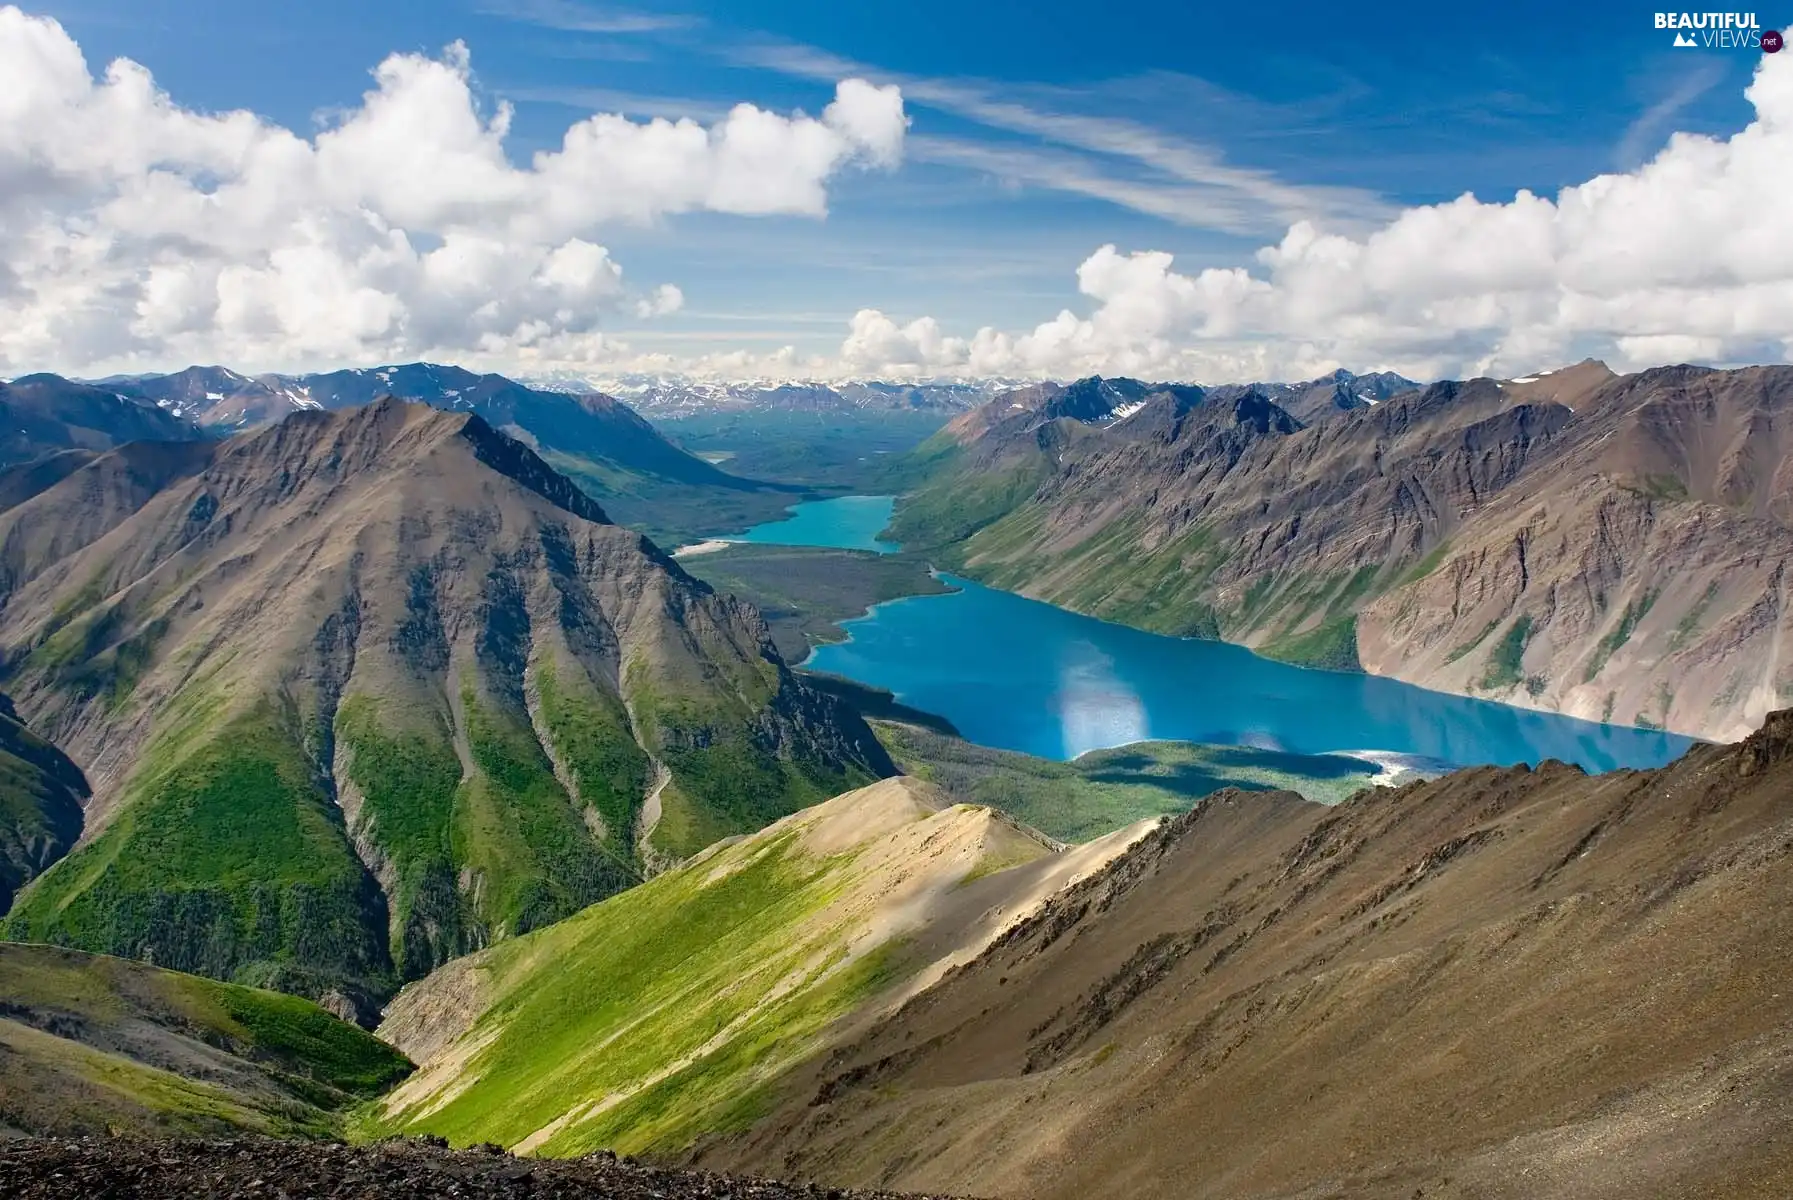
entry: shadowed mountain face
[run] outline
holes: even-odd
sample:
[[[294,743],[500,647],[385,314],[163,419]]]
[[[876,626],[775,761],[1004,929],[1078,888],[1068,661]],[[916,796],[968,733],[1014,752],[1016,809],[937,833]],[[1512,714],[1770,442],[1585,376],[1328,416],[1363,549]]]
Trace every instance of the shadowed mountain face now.
[[[1793,667],[1779,651],[1790,622],[1782,584],[1793,541],[1785,419],[1793,400],[1793,368],[1662,369],[1620,379],[1594,362],[1526,380],[1449,382],[1401,392],[1305,423],[1259,388],[1156,389],[1104,420],[1058,412],[1064,401],[1048,387],[1013,393],[961,418],[910,459],[915,488],[896,513],[892,532],[983,581],[1158,632],[1224,638],[1291,662],[1388,674],[1427,686],[1597,719],[1658,726],[1709,737],[1740,738],[1793,693]]]
[[[0,639],[6,685],[34,727],[82,764],[93,787],[81,846],[19,896],[5,932],[293,990],[365,1015],[370,999],[460,953],[566,916],[668,862],[892,769],[868,728],[836,702],[807,689],[784,667],[756,611],[691,579],[646,539],[609,523],[599,505],[530,450],[476,417],[388,400],[342,413],[315,411],[192,452],[140,445],[91,459],[0,515],[5,574]]]
[[[1781,712],[1740,746],[1700,746],[1668,769],[1589,776],[1554,762],[1535,769],[1477,769],[1398,789],[1370,789],[1329,810],[1286,793],[1221,793],[1161,827],[1096,875],[1061,892],[965,968],[787,1079],[791,1099],[746,1132],[710,1143],[699,1161],[829,1181],[1025,1197],[1487,1197],[1782,1196],[1793,1173],[1793,995],[1786,972],[1793,940],[1793,712]]]
[[[102,451],[136,440],[184,441],[203,436],[194,424],[137,398],[106,387],[76,383],[53,375],[37,374],[0,384],[0,468],[66,450]]]
[[[82,772],[59,749],[33,734],[18,718],[10,699],[0,694],[0,914],[6,912],[16,891],[67,853],[79,837],[82,827],[82,805],[90,793]]]

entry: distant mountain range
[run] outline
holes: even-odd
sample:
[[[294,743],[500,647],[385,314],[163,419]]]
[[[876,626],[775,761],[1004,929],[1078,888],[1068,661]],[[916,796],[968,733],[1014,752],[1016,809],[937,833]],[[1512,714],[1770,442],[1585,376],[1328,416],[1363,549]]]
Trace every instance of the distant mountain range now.
[[[863,721],[789,672],[756,610],[687,576],[648,539],[612,524],[596,500],[481,416],[386,400],[360,408],[306,411],[222,440],[132,443],[114,451],[74,450],[0,475],[0,679],[31,731],[0,722],[0,769],[34,771],[36,799],[0,813],[0,872],[30,881],[4,924],[5,936],[150,959],[164,966],[290,990],[364,1017],[397,985],[461,953],[557,920],[726,835],[744,832],[894,768]],[[89,786],[72,851],[67,798],[81,786],[35,739],[52,741],[85,767]]]
[[[971,409],[1010,385],[1002,381],[915,383],[873,381],[824,383],[780,381],[740,382],[710,382],[633,377],[605,383],[605,388],[655,420],[667,420],[700,413],[770,411],[780,412],[895,411],[955,413]],[[583,387],[580,381],[545,381],[542,386]]]
[[[1030,386],[1018,381],[994,379],[965,382],[899,383],[880,381],[859,381],[834,383],[773,381],[727,383],[630,377],[604,383],[602,390],[620,397],[657,421],[708,412],[755,411],[865,411],[898,410],[955,413],[969,411],[1001,394]],[[1316,415],[1324,405],[1342,410],[1369,405],[1420,385],[1389,372],[1357,375],[1343,369],[1321,379],[1297,383],[1264,383],[1223,385],[1235,389],[1255,388],[1299,414]],[[591,387],[583,380],[549,379],[540,386],[578,388]],[[1134,381],[1114,381],[1123,388]]]
[[[1621,378],[1592,361],[1546,375],[1413,386],[1399,377],[1331,377],[1308,385],[1197,388],[1100,379],[1019,388],[957,418],[892,472],[909,495],[895,513],[894,534],[976,578],[1090,613],[1169,633],[1224,638],[1294,662],[1387,674],[1437,688],[1569,713],[1722,738],[1741,737],[1793,693],[1793,664],[1779,650],[1792,623],[1785,578],[1793,552],[1793,449],[1783,432],[1793,414],[1793,368],[1667,368]]]

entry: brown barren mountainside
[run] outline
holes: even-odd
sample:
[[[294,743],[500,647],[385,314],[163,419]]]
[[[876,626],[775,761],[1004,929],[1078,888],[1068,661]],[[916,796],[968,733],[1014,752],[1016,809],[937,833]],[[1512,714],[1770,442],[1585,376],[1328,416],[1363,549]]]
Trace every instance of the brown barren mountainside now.
[[[387,400],[358,410],[298,413],[281,423],[200,448],[135,445],[92,459],[0,515],[0,661],[18,709],[85,768],[93,788],[79,848],[21,894],[5,932],[301,992],[367,1016],[372,998],[460,953],[560,918],[723,836],[745,831],[892,769],[869,730],[845,708],[803,686],[778,657],[757,611],[688,577],[647,539],[610,523],[598,505],[529,450],[473,416]]]
[[[1793,546],[1793,460],[1786,430],[1793,407],[1793,368],[1665,368],[1619,379],[1595,362],[1524,380],[1448,382],[1411,390],[1303,425],[1259,389],[1158,389],[1120,420],[1092,422],[1054,414],[1055,396],[1038,388],[1006,395],[958,420],[922,454],[926,479],[897,510],[895,532],[983,580],[1076,609],[1167,633],[1225,638],[1290,661],[1391,675],[1427,686],[1595,719],[1656,726],[1727,741],[1744,735],[1793,694],[1793,666],[1781,650],[1790,621],[1783,582]]]
[[[1025,1197],[1494,1197],[1787,1196],[1793,1172],[1793,712],[1780,712],[1740,746],[1700,746],[1668,769],[1587,776],[1568,766],[1471,770],[1400,789],[1371,789],[1330,810],[1288,794],[1220,793],[1163,826],[1095,876],[1063,892],[983,954],[853,1043],[809,1064],[798,1097],[747,1133],[711,1142],[701,1161],[829,1181]]]

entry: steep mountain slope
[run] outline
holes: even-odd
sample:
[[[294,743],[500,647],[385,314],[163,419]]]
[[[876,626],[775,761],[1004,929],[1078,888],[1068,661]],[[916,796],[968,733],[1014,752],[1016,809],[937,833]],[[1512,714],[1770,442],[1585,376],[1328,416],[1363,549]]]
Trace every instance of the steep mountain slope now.
[[[686,1148],[700,1133],[743,1127],[783,1095],[780,1076],[787,1067],[852,1030],[868,1028],[894,1004],[970,957],[1056,890],[1097,868],[1146,830],[1143,826],[1064,853],[1053,853],[1043,837],[988,809],[951,804],[921,781],[893,778],[820,804],[544,930],[453,964],[403,991],[388,1011],[380,1033],[422,1063],[422,1071],[382,1101],[375,1129],[441,1133],[458,1145],[491,1139],[520,1151],[567,1157],[597,1148],[668,1153]]]
[[[244,988],[116,959],[52,947],[0,945],[0,1134],[215,1134],[237,1132],[310,1136],[340,1135],[344,1109],[383,1092],[411,1070],[403,1056],[364,1031],[299,998]]]
[[[182,441],[202,437],[195,424],[113,389],[78,383],[50,374],[35,374],[0,384],[0,468],[64,450],[106,450],[133,440]]]
[[[0,472],[0,612],[10,601],[14,590],[54,563],[86,547],[138,511],[160,491],[207,468],[216,450],[208,441],[183,442],[131,442],[109,453],[66,451]]]
[[[1785,972],[1793,941],[1793,712],[1781,712],[1741,746],[1699,746],[1671,768],[1588,777],[1567,766],[1467,771],[1400,789],[1372,789],[1330,810],[1287,794],[1222,793],[1159,829],[1097,875],[1068,890],[888,1020],[798,1069],[791,1099],[746,1133],[707,1146],[704,1163],[772,1167],[787,1176],[1024,1197],[1489,1197],[1782,1196],[1793,1173],[1793,998]]]
[[[968,414],[909,460],[913,490],[893,519],[894,533],[983,581],[1161,632],[1225,638],[1295,662],[1385,673],[1429,686],[1599,718],[1722,738],[1740,737],[1793,690],[1793,674],[1778,652],[1787,618],[1779,584],[1793,540],[1783,496],[1791,468],[1778,432],[1793,396],[1793,368],[1665,369],[1616,380],[1594,362],[1525,381],[1440,383],[1304,425],[1258,390],[1153,394],[1120,423],[1057,419],[1030,394]]]
[[[84,775],[59,749],[33,734],[19,719],[9,698],[0,694],[0,915],[6,912],[16,891],[67,853],[79,837],[82,827],[82,805],[90,793]]]
[[[373,1000],[453,956],[560,918],[637,880],[644,871],[892,769],[869,730],[846,709],[800,684],[777,656],[757,612],[690,579],[646,539],[615,526],[584,492],[479,418],[390,401],[339,413],[313,412],[208,447],[202,470],[187,462],[141,505],[104,505],[79,537],[26,547],[0,615],[0,662],[19,709],[86,768],[94,790],[82,845],[20,895],[5,930],[14,938],[55,941],[327,998],[336,1010],[366,1014]],[[84,476],[128,477],[136,446],[90,463],[20,509],[84,504]]]

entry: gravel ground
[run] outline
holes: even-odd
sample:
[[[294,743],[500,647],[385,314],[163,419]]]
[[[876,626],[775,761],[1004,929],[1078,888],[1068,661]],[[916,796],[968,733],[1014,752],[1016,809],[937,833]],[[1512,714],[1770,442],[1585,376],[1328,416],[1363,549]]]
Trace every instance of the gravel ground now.
[[[86,1139],[25,1139],[0,1143],[0,1195],[10,1200],[132,1198],[180,1200],[202,1197],[253,1197],[267,1200],[333,1198],[393,1200],[497,1197],[551,1200],[894,1200],[894,1195],[655,1168],[601,1154],[578,1160],[515,1159],[496,1146],[455,1152],[423,1140],[408,1139],[361,1147],[258,1139],[220,1141],[90,1138]]]

